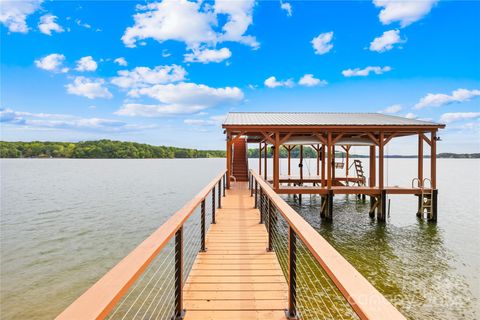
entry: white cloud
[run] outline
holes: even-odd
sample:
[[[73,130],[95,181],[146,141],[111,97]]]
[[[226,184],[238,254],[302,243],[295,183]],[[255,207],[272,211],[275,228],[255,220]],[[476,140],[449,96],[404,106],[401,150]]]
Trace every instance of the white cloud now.
[[[95,60],[94,61],[92,56],[87,56],[83,57],[77,61],[77,66],[75,70],[82,72],[87,71],[94,71],[96,70],[98,66],[96,61]]]
[[[290,79],[282,81],[278,81],[275,76],[271,76],[264,81],[265,86],[270,87],[268,88],[285,87],[292,87],[294,84],[292,80]]]
[[[127,47],[135,47],[136,41],[151,38],[159,42],[163,42],[167,40],[173,40],[185,42],[190,47],[195,47],[202,43],[212,43],[216,40],[216,35],[211,26],[216,23],[215,15],[211,12],[204,12],[200,11],[201,3],[184,0],[177,1],[166,1],[150,3],[144,6],[137,6],[138,10],[143,12],[138,13],[133,16],[135,22],[134,26],[127,28],[122,38],[122,40]]]
[[[476,119],[480,118],[480,112],[458,112],[456,113],[445,113],[441,115],[440,120],[441,122],[448,123],[465,120],[469,120]]]
[[[407,113],[404,117],[408,119],[416,119],[417,117],[417,115],[413,113]]]
[[[280,1],[280,5],[281,9],[286,11],[288,17],[292,16],[292,9],[291,4],[286,2]]]
[[[401,105],[397,104],[393,105],[392,105],[380,111],[382,113],[387,113],[392,114],[397,113],[403,109]]]
[[[74,79],[73,83],[65,85],[68,93],[72,94],[86,97],[90,99],[101,98],[112,98],[112,95],[108,89],[104,85],[105,81],[102,79],[91,79],[81,76],[79,76]]]
[[[255,0],[238,0],[234,1],[228,0],[215,0],[214,10],[216,14],[227,14],[227,22],[224,24],[222,29],[225,33],[218,35],[218,41],[230,41],[242,43],[250,46],[255,49],[259,48],[259,44],[255,38],[255,37],[245,34],[248,28],[253,22],[253,8],[255,4]]]
[[[218,63],[231,57],[232,53],[228,48],[223,48],[218,50],[210,49],[193,49],[192,53],[185,54],[184,57],[186,62],[198,62],[206,64],[210,62],[214,62]]]
[[[9,109],[0,109],[0,122],[12,125],[18,125],[35,128],[44,128],[83,131],[116,132],[126,132],[152,128],[152,126],[139,125],[135,124],[128,124],[122,121],[110,119],[96,118],[81,118],[76,116],[61,114],[45,114],[41,113],[37,114],[28,112],[20,112]]]
[[[115,113],[120,115],[139,116],[154,117],[166,115],[183,114],[195,113],[208,108],[220,105],[226,105],[241,102],[244,98],[243,91],[236,87],[214,88],[200,84],[180,82],[176,84],[156,85],[146,88],[135,89],[130,91],[129,95],[133,97],[146,96],[157,100],[162,103],[157,105],[133,104],[127,104]]]
[[[333,48],[333,44],[331,42],[333,38],[333,32],[329,32],[325,33],[320,33],[317,37],[313,38],[311,42],[313,46],[315,53],[315,54],[322,55],[327,53]]]
[[[213,45],[218,42],[231,41],[243,43],[256,48],[260,46],[255,38],[244,34],[252,22],[254,0],[222,1],[217,0],[213,7],[205,5],[202,8],[202,3],[184,0],[177,1],[166,1],[150,3],[146,5],[136,7],[140,12],[133,16],[135,22],[133,26],[126,29],[121,41],[128,47],[135,47],[137,41],[151,38],[159,42],[170,40],[185,42],[188,48],[198,48],[202,45]],[[226,15],[226,23],[222,26],[223,33],[218,33],[212,28],[218,26],[218,15]]]
[[[381,36],[374,39],[370,44],[370,50],[373,51],[380,52],[384,52],[393,49],[393,45],[403,43],[406,41],[402,39],[401,39],[399,30],[388,30],[390,31],[385,31]]]
[[[128,64],[124,57],[118,57],[120,58],[116,58],[114,61],[114,63],[115,63],[121,66],[127,66]]]
[[[468,101],[475,97],[480,96],[480,90],[474,89],[476,90],[470,90],[461,88],[453,91],[451,95],[443,94],[436,94],[428,93],[425,97],[421,98],[419,102],[414,106],[414,109],[421,109],[427,107],[434,106],[432,107],[437,107],[457,102],[463,102]]]
[[[313,74],[306,74],[302,77],[301,77],[298,83],[301,85],[310,87],[320,85],[326,85],[327,83],[327,81],[316,78],[314,78]]]
[[[90,24],[82,22],[80,19],[76,19],[75,22],[78,26],[88,29],[91,29],[92,28]]]
[[[383,67],[375,66],[369,66],[363,69],[358,68],[352,69],[343,70],[342,73],[345,77],[360,76],[367,76],[372,72],[378,75],[379,75],[392,70],[392,68],[388,66]]]
[[[126,89],[145,87],[150,85],[171,83],[172,82],[176,82],[184,80],[187,73],[182,66],[174,65],[169,65],[165,66],[158,66],[152,69],[145,67],[137,67],[130,71],[126,70],[118,71],[118,77],[113,78],[110,82],[120,87]]]
[[[62,67],[65,60],[65,56],[62,54],[55,53],[46,56],[42,58],[35,60],[35,64],[38,68],[49,71],[59,73],[64,73],[68,72],[69,69],[65,67]]]
[[[36,11],[40,8],[41,0],[10,1],[6,1],[2,0],[1,3],[0,18],[0,22],[7,27],[10,32],[14,32],[27,33],[29,29],[27,22],[27,17]]]
[[[58,18],[57,17],[51,14],[45,14],[47,15],[43,15],[40,19],[40,22],[38,26],[41,32],[50,36],[52,34],[52,30],[59,33],[64,32],[64,29],[58,24],[54,21]]]
[[[385,0],[373,0],[374,6],[382,8],[379,15],[379,18],[382,23],[386,25],[396,21],[400,22],[401,27],[404,27],[423,18],[423,17],[429,13],[433,5],[436,4],[437,0],[427,0],[407,1]]]

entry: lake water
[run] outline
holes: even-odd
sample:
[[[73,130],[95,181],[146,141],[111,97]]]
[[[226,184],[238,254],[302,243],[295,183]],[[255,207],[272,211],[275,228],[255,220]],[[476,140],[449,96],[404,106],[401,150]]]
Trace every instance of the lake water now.
[[[25,159],[1,159],[0,163],[1,175],[1,279],[1,319],[52,319],[157,228],[217,174],[225,165],[225,159],[123,160]],[[386,224],[380,225],[368,217],[368,203],[356,202],[354,196],[335,196],[334,220],[331,224],[319,220],[318,197],[304,196],[301,208],[289,197],[285,197],[316,229],[405,314],[411,319],[450,319],[454,318],[475,319],[480,317],[479,303],[480,295],[480,160],[438,159],[439,214],[438,224],[430,224],[415,217],[417,199],[412,196],[391,196],[391,211]],[[409,185],[416,172],[416,159],[387,159],[388,185]],[[304,172],[315,171],[314,161],[308,161]],[[258,161],[250,160],[251,167],[256,168]],[[283,160],[282,171],[286,172],[286,164]],[[428,173],[428,160],[424,168]]]

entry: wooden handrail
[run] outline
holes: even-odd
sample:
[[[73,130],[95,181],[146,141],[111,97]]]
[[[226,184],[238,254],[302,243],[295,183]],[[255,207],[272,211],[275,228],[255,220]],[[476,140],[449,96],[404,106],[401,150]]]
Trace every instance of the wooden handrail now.
[[[60,314],[56,319],[61,320],[100,319],[105,318],[136,280],[144,271],[157,255],[165,246],[210,192],[222,178],[226,171],[225,169],[217,176],[193,198],[172,216],[159,228],[123,259]]]
[[[251,174],[258,183],[259,186],[270,199],[274,205],[289,225],[295,232],[328,275],[357,314],[362,319],[406,319],[392,304],[337,251],[306,221],[278,195],[264,179],[251,169]]]

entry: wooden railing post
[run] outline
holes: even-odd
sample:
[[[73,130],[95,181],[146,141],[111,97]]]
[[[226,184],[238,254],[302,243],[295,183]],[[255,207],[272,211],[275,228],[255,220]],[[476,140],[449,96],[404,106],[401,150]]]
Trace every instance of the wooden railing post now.
[[[175,312],[174,319],[183,319],[185,312],[183,308],[183,226],[178,229],[175,235],[175,296]]]
[[[216,207],[215,190],[215,185],[212,189],[212,220],[212,224],[216,224],[215,214],[216,212]]]
[[[271,200],[267,196],[268,209],[267,207],[268,217],[268,247],[267,251],[271,252],[272,250],[273,252],[273,233],[272,235],[273,229],[273,217],[274,211],[273,213],[274,207],[274,206]]]
[[[288,299],[288,303],[287,318],[292,319],[298,319],[297,315],[296,306],[296,234],[293,228],[289,225],[288,255],[289,280],[288,284],[289,286]]]
[[[201,203],[201,252],[205,252],[206,251],[205,240],[205,198]]]
[[[218,207],[220,210],[221,206],[221,180],[219,180],[218,185]]]

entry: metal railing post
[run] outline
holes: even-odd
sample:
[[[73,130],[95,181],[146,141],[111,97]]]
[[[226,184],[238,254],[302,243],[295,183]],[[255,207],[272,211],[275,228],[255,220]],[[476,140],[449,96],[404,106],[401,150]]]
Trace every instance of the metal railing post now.
[[[252,174],[250,174],[250,185],[251,197],[253,197],[254,191],[254,178]]]
[[[268,203],[267,213],[268,211],[268,250],[269,252],[273,251],[273,227],[273,223],[274,207],[271,200],[268,197],[265,202],[266,202],[266,206]]]
[[[259,191],[259,207],[260,211],[261,219],[263,219],[264,212],[263,199],[263,190],[260,186]]]
[[[185,312],[183,308],[183,225],[178,230],[175,235],[175,295],[174,300],[175,298],[175,312],[174,319],[183,319]]]
[[[221,187],[221,180],[219,180],[218,185],[218,207],[220,210],[221,206],[221,190],[222,192]]]
[[[254,207],[256,210],[258,207],[257,201],[258,199],[258,184],[256,180],[255,181],[255,192]]]
[[[216,208],[215,190],[215,185],[212,190],[212,224],[216,224],[215,214]]]
[[[288,286],[289,284],[288,303],[287,318],[292,319],[298,319],[296,308],[296,234],[292,227],[289,225],[288,257],[289,279]]]
[[[201,203],[201,250],[199,251],[204,252],[206,251],[205,240],[205,198]]]
[[[226,182],[226,174],[224,174],[223,177],[223,195],[225,198]]]

